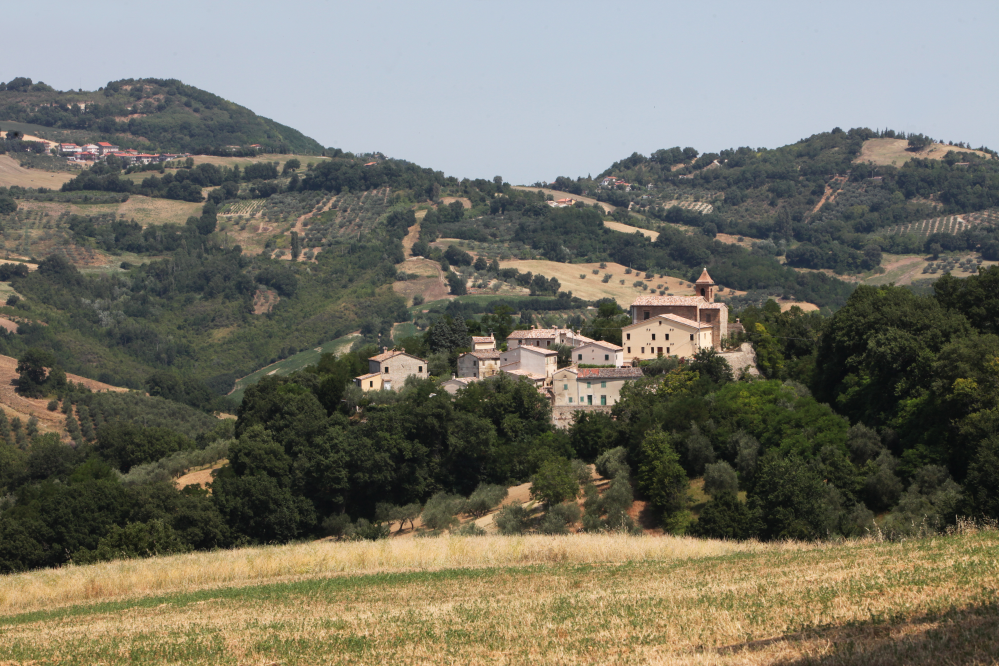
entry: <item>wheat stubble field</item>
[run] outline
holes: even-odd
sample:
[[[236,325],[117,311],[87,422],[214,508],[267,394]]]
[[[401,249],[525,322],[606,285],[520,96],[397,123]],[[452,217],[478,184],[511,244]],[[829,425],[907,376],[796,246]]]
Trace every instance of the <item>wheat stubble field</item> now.
[[[740,544],[676,538],[599,535],[410,539],[344,544],[325,542],[120,562],[0,577],[0,664],[521,664],[993,664],[999,654],[999,614],[997,604],[999,533],[967,530],[962,534],[891,543],[867,540],[835,544]]]

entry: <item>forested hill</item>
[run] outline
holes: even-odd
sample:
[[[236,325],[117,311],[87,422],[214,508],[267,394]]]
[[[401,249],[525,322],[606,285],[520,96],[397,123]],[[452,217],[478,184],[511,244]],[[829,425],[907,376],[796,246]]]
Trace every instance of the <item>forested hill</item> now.
[[[213,152],[231,146],[247,147],[259,143],[266,152],[317,154],[324,150],[322,145],[298,131],[269,119],[256,115],[253,111],[208,92],[172,79],[125,79],[111,82],[95,91],[58,91],[43,83],[33,83],[30,78],[18,77],[7,83],[0,83],[0,122],[11,121],[80,132],[78,140],[107,140],[123,147],[152,151],[191,152]]]
[[[698,227],[711,237],[720,232],[759,240],[758,251],[787,256],[786,264],[795,268],[830,269],[842,274],[876,270],[882,252],[897,254],[937,253],[931,249],[935,244],[949,251],[988,248],[986,259],[999,258],[997,238],[984,224],[960,233],[909,234],[914,223],[946,216],[979,213],[999,206],[999,158],[985,146],[973,149],[966,142],[940,142],[924,135],[883,130],[835,128],[778,148],[735,148],[705,154],[692,147],[661,149],[648,156],[637,153],[616,162],[595,178],[560,177],[550,185],[559,190],[588,195],[656,221]]]

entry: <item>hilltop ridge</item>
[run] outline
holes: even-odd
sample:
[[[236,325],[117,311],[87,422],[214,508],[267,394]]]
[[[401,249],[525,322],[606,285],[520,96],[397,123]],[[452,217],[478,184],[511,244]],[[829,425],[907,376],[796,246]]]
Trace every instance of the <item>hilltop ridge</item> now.
[[[58,91],[43,83],[33,83],[30,78],[19,77],[0,85],[0,127],[7,120],[51,129],[42,138],[53,140],[85,140],[111,139],[123,147],[152,151],[197,152],[220,151],[230,146],[243,147],[258,143],[266,152],[315,154],[322,153],[325,147],[297,130],[257,114],[245,107],[175,79],[140,78],[112,81],[95,91]]]

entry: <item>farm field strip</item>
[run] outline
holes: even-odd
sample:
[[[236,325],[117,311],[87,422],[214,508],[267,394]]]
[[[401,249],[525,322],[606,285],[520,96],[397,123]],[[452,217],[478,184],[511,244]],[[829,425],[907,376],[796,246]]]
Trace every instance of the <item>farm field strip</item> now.
[[[895,664],[992,663],[999,647],[997,533],[990,531],[890,543],[871,539],[841,543],[735,543],[671,537],[630,537],[612,534],[554,537],[452,537],[355,543],[326,542],[116,562],[0,578],[0,662],[120,663],[303,664],[328,663],[750,664],[779,663]]]
[[[943,216],[883,229],[882,234],[892,235],[914,234],[920,237],[925,238],[934,233],[942,233],[955,234],[980,224],[994,224],[999,222],[999,210],[993,209],[989,210],[960,215]]]

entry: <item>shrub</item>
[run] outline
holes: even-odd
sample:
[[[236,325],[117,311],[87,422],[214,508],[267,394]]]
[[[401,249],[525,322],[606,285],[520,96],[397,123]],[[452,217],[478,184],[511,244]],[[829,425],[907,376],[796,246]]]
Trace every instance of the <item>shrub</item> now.
[[[58,400],[52,399],[54,400],[50,400],[47,406],[48,411],[55,411],[59,408],[59,404]]]
[[[612,479],[623,473],[625,475],[630,475],[630,468],[627,462],[627,450],[622,447],[617,447],[604,452],[595,460],[595,466],[598,473],[605,478]]]
[[[464,510],[471,515],[478,516],[484,515],[500,504],[506,497],[508,492],[505,486],[497,484],[480,483],[471,494],[465,504]]]
[[[538,531],[543,534],[566,534],[570,525],[575,524],[579,520],[581,513],[579,506],[574,502],[570,502],[557,505],[550,508],[538,527]]]
[[[453,533],[458,536],[482,536],[486,535],[486,531],[473,522],[469,522],[461,526],[461,527]]]
[[[532,499],[543,502],[549,506],[555,505],[567,500],[575,499],[579,492],[579,484],[570,461],[562,457],[552,457],[542,463],[532,480],[532,487],[530,492]]]
[[[529,524],[529,514],[526,508],[517,502],[503,507],[494,517],[494,522],[502,535],[515,535],[524,533],[527,529]]]
[[[424,507],[421,517],[423,525],[432,530],[439,530],[448,529],[457,522],[456,516],[463,508],[466,500],[460,496],[439,492],[429,499]]]
[[[706,465],[704,475],[704,492],[709,494],[714,497],[727,493],[736,494],[738,490],[738,481],[736,473],[729,463],[722,461],[722,462]]]
[[[750,538],[754,532],[754,516],[747,506],[738,500],[734,492],[722,491],[709,502],[702,511],[693,531],[698,536],[722,539],[736,539],[741,540]]]
[[[578,459],[573,459],[571,462],[573,472],[580,484],[584,484],[590,482],[592,478],[592,474],[590,466],[583,461]]]

